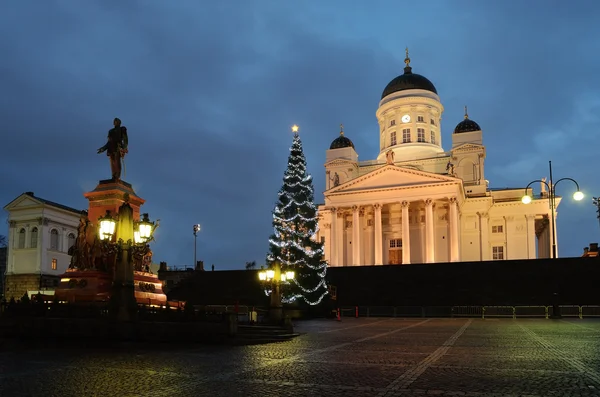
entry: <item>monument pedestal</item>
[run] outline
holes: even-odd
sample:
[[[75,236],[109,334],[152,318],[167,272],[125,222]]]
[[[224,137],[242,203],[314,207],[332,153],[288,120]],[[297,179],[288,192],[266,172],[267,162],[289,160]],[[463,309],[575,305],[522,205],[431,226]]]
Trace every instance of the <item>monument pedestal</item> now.
[[[74,267],[61,276],[61,281],[55,292],[56,300],[74,303],[85,303],[104,302],[108,304],[116,288],[115,281],[117,280],[124,294],[131,295],[131,287],[137,304],[154,305],[159,306],[166,305],[167,298],[162,289],[162,284],[157,275],[148,272],[136,271],[131,276],[131,262],[125,269],[114,254],[105,254],[106,269],[96,265],[96,256],[93,256],[90,262],[94,264],[90,269],[76,262]],[[126,203],[131,207],[133,221],[140,221],[140,208],[146,201],[135,194],[131,184],[123,181],[117,181],[112,180],[101,180],[93,191],[84,193],[84,197],[89,200],[88,219],[96,233],[99,226],[98,220],[109,211],[112,217],[116,217],[119,212],[119,208]],[[93,248],[87,248],[91,252],[97,251],[97,247],[102,247],[100,240],[96,239]],[[116,297],[120,301],[129,301],[129,298]],[[115,274],[118,267],[122,273]],[[121,286],[124,282],[127,286]]]
[[[139,221],[140,217],[140,208],[145,202],[145,200],[136,195],[130,183],[122,181],[115,181],[110,179],[108,180],[101,180],[94,190],[90,192],[84,193],[84,197],[89,200],[88,213],[88,218],[93,224],[97,224],[99,218],[105,216],[107,209],[113,217],[118,213],[119,207],[127,201],[132,208],[134,221]]]

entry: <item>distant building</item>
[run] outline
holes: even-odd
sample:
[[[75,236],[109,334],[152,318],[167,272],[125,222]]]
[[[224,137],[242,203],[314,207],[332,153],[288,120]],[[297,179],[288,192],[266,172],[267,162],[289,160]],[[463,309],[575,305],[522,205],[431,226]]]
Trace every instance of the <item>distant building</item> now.
[[[34,196],[33,191],[22,194],[3,208],[8,212],[9,229],[4,290],[4,295],[8,300],[12,297],[19,299],[26,293],[34,293],[41,290],[51,293],[58,284],[60,275],[66,271],[70,263],[71,257],[68,253],[69,248],[74,245],[77,234],[77,229],[82,211]]]
[[[597,257],[599,256],[598,247],[598,243],[590,243],[589,247],[584,247],[584,252],[582,256],[583,257]]]
[[[319,206],[319,239],[324,243],[325,258],[331,266],[348,266],[548,258],[552,256],[551,242],[552,230],[556,228],[545,187],[541,186],[541,194],[532,198],[529,204],[521,203],[527,181],[520,181],[516,188],[492,189],[485,177],[486,148],[483,143],[483,133],[478,123],[469,118],[465,108],[464,119],[457,123],[451,134],[451,149],[446,151],[442,145],[442,115],[444,108],[434,84],[424,76],[413,73],[407,53],[405,72],[390,81],[383,91],[376,114],[378,126],[373,132],[373,138],[379,141],[380,151],[375,160],[360,160],[355,146],[342,129],[326,151],[324,204]],[[556,206],[561,202],[557,196]]]
[[[7,252],[8,248],[6,247],[0,247],[0,291],[4,292],[4,285],[7,261]]]
[[[184,266],[178,267],[169,267],[166,262],[160,262],[160,265],[158,273],[159,280],[161,280],[163,284],[163,291],[167,294],[171,290],[183,280],[188,278],[197,272],[204,272],[204,265],[203,261],[197,261],[196,268]]]

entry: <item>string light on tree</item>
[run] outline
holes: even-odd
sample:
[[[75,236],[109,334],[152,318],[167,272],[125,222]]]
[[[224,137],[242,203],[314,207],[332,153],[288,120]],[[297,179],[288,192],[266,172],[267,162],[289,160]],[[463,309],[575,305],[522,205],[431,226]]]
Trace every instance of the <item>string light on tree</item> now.
[[[318,229],[318,217],[317,208],[314,203],[314,190],[311,176],[307,173],[306,162],[298,132],[299,126],[294,124],[291,128],[294,134],[288,161],[288,166],[284,174],[282,186],[278,194],[278,201],[272,213],[274,232],[269,241],[271,250],[267,256],[267,264],[272,265],[276,262],[280,262],[281,272],[294,271],[295,277],[281,285],[282,301],[288,303],[301,299],[311,305],[319,304],[328,292],[325,280],[327,265],[323,258],[323,244],[314,240]]]

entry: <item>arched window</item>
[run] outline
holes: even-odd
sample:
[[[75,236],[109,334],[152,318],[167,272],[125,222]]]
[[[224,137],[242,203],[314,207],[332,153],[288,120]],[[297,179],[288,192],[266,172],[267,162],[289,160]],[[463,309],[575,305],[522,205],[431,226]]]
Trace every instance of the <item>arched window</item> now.
[[[76,244],[75,243],[76,238],[74,234],[75,233],[69,233],[68,236],[68,249],[69,249]]]
[[[54,250],[58,250],[59,238],[58,232],[56,229],[52,229],[50,235],[51,233],[50,244],[50,249]]]
[[[31,243],[30,247],[33,248],[37,248],[38,236],[38,231],[37,227],[34,227],[31,231]]]
[[[23,228],[19,231],[18,242],[18,246],[16,247],[23,249],[21,248],[25,248],[25,240],[26,232],[24,228]]]

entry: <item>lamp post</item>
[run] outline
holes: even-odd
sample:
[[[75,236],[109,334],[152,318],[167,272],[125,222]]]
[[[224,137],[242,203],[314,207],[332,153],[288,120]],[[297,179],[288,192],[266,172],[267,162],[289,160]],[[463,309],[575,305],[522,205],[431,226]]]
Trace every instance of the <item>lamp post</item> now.
[[[576,184],[577,191],[573,195],[573,200],[580,201],[584,198],[584,194],[580,190],[578,182],[571,178],[562,178],[553,183],[552,166],[551,161],[549,161],[549,170],[550,180],[548,184],[545,180],[535,180],[530,182],[525,189],[525,194],[522,198],[523,204],[528,204],[532,202],[532,197],[528,193],[529,187],[534,183],[539,182],[545,185],[548,190],[549,203],[551,211],[552,233],[552,257],[554,260],[557,256],[556,251],[556,241],[555,218],[555,210],[556,206],[555,202],[556,196],[555,189],[557,184],[564,180],[569,180]]]
[[[197,266],[197,233],[201,230],[201,226],[200,224],[196,224],[194,225],[193,225],[194,245],[194,260],[193,264],[194,270]]]
[[[112,287],[109,308],[112,317],[120,321],[130,321],[134,317],[137,310],[137,302],[135,297],[133,254],[138,250],[144,250],[147,243],[153,239],[153,233],[158,225],[149,221],[148,214],[143,214],[141,221],[133,222],[133,210],[126,201],[119,209],[114,219],[108,210],[104,217],[99,218],[99,237],[103,244],[105,252],[109,254],[116,254]]]
[[[286,284],[289,280],[293,280],[295,276],[293,271],[282,272],[280,262],[275,262],[272,269],[268,269],[265,271],[260,271],[258,275],[260,281],[266,285],[271,287],[269,317],[272,322],[280,323],[283,317],[283,312],[281,296],[281,284]]]

